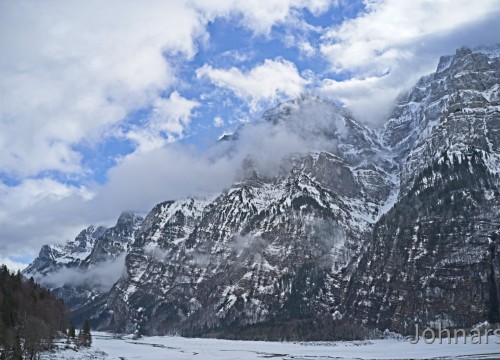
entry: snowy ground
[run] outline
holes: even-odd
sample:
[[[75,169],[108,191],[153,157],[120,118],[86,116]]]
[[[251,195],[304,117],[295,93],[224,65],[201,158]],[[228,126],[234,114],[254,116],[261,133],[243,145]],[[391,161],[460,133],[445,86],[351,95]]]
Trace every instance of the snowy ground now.
[[[496,337],[491,336],[488,344],[483,343],[474,345],[467,341],[467,345],[459,344],[441,344],[437,342],[431,345],[420,343],[414,346],[405,340],[379,340],[344,342],[314,343],[292,343],[237,341],[208,339],[194,339],[178,337],[148,337],[138,340],[134,340],[129,337],[117,338],[112,335],[104,333],[93,333],[93,348],[79,351],[67,350],[44,354],[43,360],[62,359],[120,359],[125,360],[139,359],[150,360],[179,359],[222,360],[239,359],[243,360],[252,359],[313,359],[317,360],[326,359],[500,359],[500,345],[495,344]]]

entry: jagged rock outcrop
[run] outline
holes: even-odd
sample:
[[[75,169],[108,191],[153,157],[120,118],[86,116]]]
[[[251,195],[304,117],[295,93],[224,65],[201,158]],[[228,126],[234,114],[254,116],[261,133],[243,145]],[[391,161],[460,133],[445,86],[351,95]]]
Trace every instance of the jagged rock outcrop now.
[[[68,307],[73,311],[77,311],[107,294],[110,288],[122,273],[124,258],[128,245],[134,241],[134,235],[142,221],[142,217],[126,212],[120,216],[115,226],[108,228],[91,226],[84,230],[73,240],[63,245],[44,245],[36,259],[23,271],[23,275],[27,277],[33,276],[40,283],[51,289],[54,294],[63,299]]]

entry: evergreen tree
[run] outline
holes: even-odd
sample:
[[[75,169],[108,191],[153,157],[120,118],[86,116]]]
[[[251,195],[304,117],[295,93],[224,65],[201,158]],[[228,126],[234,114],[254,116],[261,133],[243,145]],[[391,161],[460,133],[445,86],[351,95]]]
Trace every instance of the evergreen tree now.
[[[49,291],[42,288],[32,279],[25,279],[20,272],[10,273],[6,266],[0,266],[0,350],[0,359],[22,359],[24,353],[27,359],[38,359],[40,352],[50,349],[55,338],[64,325],[66,310],[62,301],[52,296]]]
[[[76,331],[75,327],[73,323],[71,323],[70,326],[68,335],[70,338],[75,339],[76,337]]]
[[[1,317],[0,318],[0,345],[5,343],[6,328],[4,323]]]
[[[87,346],[91,346],[92,340],[92,338],[90,330],[90,321],[88,320],[87,319],[84,323],[83,328],[86,339]]]
[[[79,338],[79,343],[81,346],[90,347],[92,342],[92,339],[90,329],[90,322],[89,320],[85,320],[85,321],[81,330],[80,329]]]
[[[23,352],[19,335],[16,335],[12,344],[12,348],[11,352],[12,358],[14,360],[23,360]]]

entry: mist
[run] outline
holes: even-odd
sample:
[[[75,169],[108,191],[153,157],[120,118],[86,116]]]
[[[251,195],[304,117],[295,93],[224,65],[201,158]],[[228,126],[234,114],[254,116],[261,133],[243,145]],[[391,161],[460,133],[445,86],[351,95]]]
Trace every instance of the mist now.
[[[248,124],[239,128],[233,140],[217,142],[207,149],[200,150],[192,147],[175,144],[143,154],[132,154],[109,172],[109,183],[96,189],[97,195],[92,202],[100,206],[92,206],[116,213],[126,209],[137,210],[149,209],[158,202],[196,196],[203,196],[220,192],[231,185],[243,170],[242,164],[250,159],[255,170],[262,176],[271,177],[276,175],[283,160],[293,154],[302,154],[320,150],[335,151],[336,143],[331,138],[331,132],[345,134],[346,130],[339,114],[341,110],[331,103],[315,102],[313,107],[301,106],[291,103],[286,105],[291,113],[285,118],[275,123],[263,120]]]
[[[118,216],[122,211],[147,212],[156,204],[163,201],[217,194],[228,188],[245,173],[244,164],[251,164],[252,169],[264,177],[277,176],[284,159],[293,154],[304,154],[313,151],[335,151],[336,143],[331,137],[334,132],[340,137],[347,135],[341,116],[344,110],[332,104],[314,99],[302,99],[301,103],[291,102],[281,105],[279,121],[258,120],[240,127],[232,140],[215,142],[212,146],[202,149],[176,143],[146,152],[135,152],[120,159],[117,165],[109,170],[106,184],[89,184],[85,187],[73,188],[69,186],[61,190],[62,195],[42,197],[36,202],[11,206],[11,213],[5,214],[4,225],[0,230],[0,236],[12,241],[0,243],[0,252],[27,254],[36,251],[45,243],[62,243],[75,237],[79,231],[91,224],[109,226],[115,223]],[[16,244],[19,239],[21,247]]]
[[[38,279],[37,280],[43,285],[50,288],[58,288],[65,285],[78,286],[84,286],[93,289],[97,289],[102,292],[106,292],[110,290],[113,285],[120,279],[124,272],[125,268],[125,253],[114,260],[102,262],[89,269],[63,268]]]

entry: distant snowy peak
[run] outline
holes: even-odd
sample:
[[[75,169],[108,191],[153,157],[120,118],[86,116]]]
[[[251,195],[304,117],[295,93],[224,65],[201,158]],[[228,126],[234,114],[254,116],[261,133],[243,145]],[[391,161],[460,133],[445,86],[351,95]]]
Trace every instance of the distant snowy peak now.
[[[353,165],[357,165],[377,153],[383,152],[383,146],[380,142],[377,132],[356,121],[349,109],[337,105],[329,101],[312,96],[304,96],[298,99],[288,101],[266,111],[263,116],[264,120],[274,124],[283,126],[286,130],[299,135],[307,141],[320,143],[318,149],[334,153]]]
[[[384,126],[381,136],[386,146],[392,148],[396,159],[403,167],[401,178],[403,191],[407,191],[420,171],[434,162],[444,151],[461,149],[465,151],[469,146],[490,152],[497,152],[497,126],[500,109],[500,52],[498,46],[477,49],[459,48],[454,56],[441,57],[436,73],[423,77],[411,91],[399,99],[390,119]]]
[[[82,267],[93,267],[104,262],[113,260],[125,253],[129,245],[135,241],[135,235],[141,226],[144,219],[140,216],[131,212],[124,212],[119,217],[116,224],[112,227],[103,232],[101,236],[96,241],[91,251],[82,263]]]
[[[24,274],[32,276],[32,275],[41,276],[57,270],[63,267],[76,267],[91,254],[97,240],[107,229],[101,226],[89,226],[88,228],[81,231],[74,240],[70,240],[66,244],[58,245],[43,245],[38,256],[23,272]]]
[[[398,98],[397,103],[389,119],[384,126],[382,136],[386,145],[392,147],[399,145],[410,138],[414,130],[423,130],[426,124],[421,124],[425,119],[423,109],[430,106],[434,109],[434,117],[439,114],[435,109],[444,111],[449,109],[448,98],[452,93],[475,92],[483,92],[488,96],[488,91],[498,85],[498,79],[497,75],[500,55],[500,45],[487,47],[480,47],[473,50],[465,47],[458,49],[454,55],[447,55],[440,58],[436,72],[422,77],[412,89]],[[482,82],[483,78],[486,82]]]
[[[218,141],[227,141],[232,139],[234,134],[234,132],[224,132],[223,134],[219,136]]]
[[[453,58],[453,56],[451,55],[445,55],[440,57],[437,68],[436,73],[440,73],[448,69],[452,62]]]
[[[89,226],[88,228],[83,230],[73,241],[69,241],[64,247],[64,250],[70,254],[73,254],[81,260],[85,259],[89,255],[93,248],[97,239],[108,229],[102,226],[94,227],[96,226]]]
[[[265,111],[263,115],[264,120],[273,122],[275,123],[281,120],[286,120],[295,115],[300,114],[304,111],[311,114],[316,113],[319,109],[324,108],[324,112],[332,115],[336,114],[343,117],[352,117],[351,113],[347,108],[339,106],[332,102],[325,99],[310,95],[303,95],[302,97],[286,101],[281,103],[276,106]],[[303,122],[307,122],[308,118],[302,118]]]
[[[129,243],[135,240],[133,236],[140,226],[142,222],[142,217],[129,212],[124,212],[119,218],[115,226],[108,228],[101,226],[90,226],[79,233],[75,238],[62,245],[44,245],[41,250],[38,256],[23,272],[24,274],[37,277],[44,276],[50,273],[58,271],[63,268],[71,268],[86,267],[104,261],[110,260],[115,258],[125,251]]]

